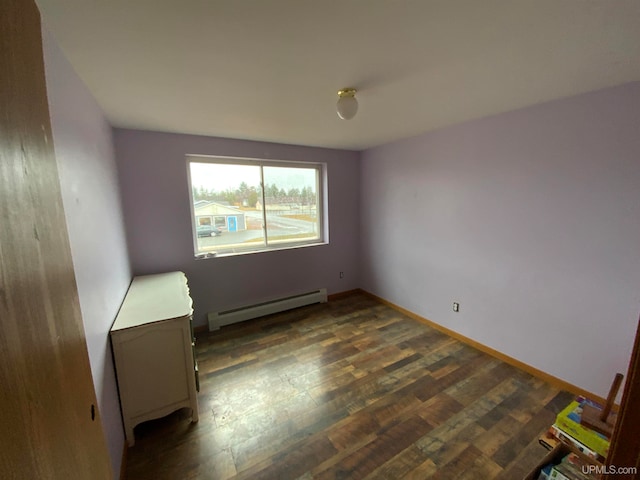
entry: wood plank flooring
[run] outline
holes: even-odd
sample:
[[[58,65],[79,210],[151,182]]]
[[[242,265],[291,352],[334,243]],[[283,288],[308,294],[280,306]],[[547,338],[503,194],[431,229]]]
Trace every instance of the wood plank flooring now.
[[[198,337],[197,352],[200,369],[200,423],[191,424],[186,411],[179,411],[167,417],[142,424],[136,428],[136,445],[128,450],[127,479],[150,479],[423,479],[519,479],[545,455],[546,450],[537,443],[538,436],[552,424],[557,413],[573,396],[414,320],[360,293],[324,304],[315,305],[227,327]]]

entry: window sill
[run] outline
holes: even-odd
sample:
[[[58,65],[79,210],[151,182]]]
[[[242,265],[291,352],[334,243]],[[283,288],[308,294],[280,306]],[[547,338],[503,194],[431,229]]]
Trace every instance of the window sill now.
[[[258,254],[279,251],[321,246],[330,244],[328,241],[315,241],[311,243],[305,243],[282,245],[276,245],[267,247],[263,247],[259,249],[239,249],[236,251],[210,252],[203,252],[195,255],[195,260],[206,260],[216,258],[222,258],[243,255]]]

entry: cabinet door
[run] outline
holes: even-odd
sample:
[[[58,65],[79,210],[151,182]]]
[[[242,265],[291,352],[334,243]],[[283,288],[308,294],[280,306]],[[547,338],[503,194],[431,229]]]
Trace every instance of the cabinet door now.
[[[171,412],[174,405],[190,400],[190,376],[194,375],[191,363],[191,345],[188,328],[188,318],[155,323],[117,333],[117,338],[114,344],[117,365],[118,379],[124,411],[128,417],[133,418],[156,412],[155,417]]]
[[[105,438],[97,409],[60,191],[56,160],[54,155],[46,93],[39,12],[33,0],[1,0],[0,5],[0,346],[0,479],[113,479]]]

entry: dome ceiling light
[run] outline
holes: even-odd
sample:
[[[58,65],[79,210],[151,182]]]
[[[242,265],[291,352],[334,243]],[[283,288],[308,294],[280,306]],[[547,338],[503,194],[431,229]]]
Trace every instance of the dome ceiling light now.
[[[354,88],[344,88],[338,91],[338,99],[336,107],[338,116],[344,120],[349,120],[353,118],[356,114],[358,109],[358,104],[357,100],[355,96],[357,90]]]

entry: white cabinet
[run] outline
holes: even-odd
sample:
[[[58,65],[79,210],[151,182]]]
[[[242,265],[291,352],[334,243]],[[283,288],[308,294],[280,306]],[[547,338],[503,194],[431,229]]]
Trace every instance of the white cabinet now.
[[[185,275],[181,271],[161,274],[135,277],[132,282],[111,330],[111,337],[119,392],[126,437],[129,447],[134,444],[134,427],[139,423],[164,416],[180,408],[187,407],[192,408],[192,422],[198,422],[197,387],[197,366],[194,349],[194,339],[191,326],[192,304]]]

